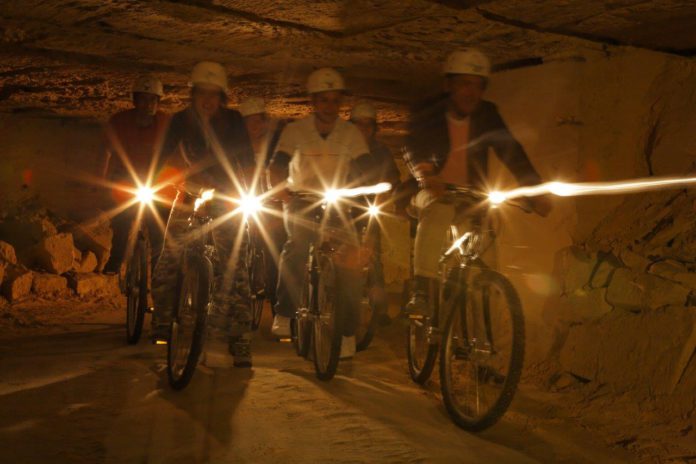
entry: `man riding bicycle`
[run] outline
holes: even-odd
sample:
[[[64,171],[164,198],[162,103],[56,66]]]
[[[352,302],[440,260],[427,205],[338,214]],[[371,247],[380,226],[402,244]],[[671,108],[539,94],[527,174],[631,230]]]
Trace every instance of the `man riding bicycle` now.
[[[451,54],[444,65],[445,94],[415,110],[409,128],[408,147],[413,173],[419,183],[419,191],[412,200],[412,205],[418,213],[418,225],[414,248],[414,288],[406,308],[409,313],[424,315],[429,313],[429,298],[431,283],[437,278],[440,253],[445,244],[447,230],[468,205],[445,196],[447,185],[466,186],[483,189],[486,181],[489,149],[493,151],[521,185],[541,184],[541,178],[530,162],[523,148],[511,134],[494,104],[482,99],[490,74],[490,63],[488,58],[478,50],[468,48]],[[551,204],[547,197],[536,197],[529,200],[533,211],[542,216],[549,215]]]
[[[185,188],[180,189],[173,204],[166,230],[164,248],[153,277],[153,298],[156,306],[153,315],[153,333],[155,337],[165,338],[177,300],[176,285],[181,255],[185,245],[187,227],[194,200],[190,194],[205,189],[213,189],[226,196],[240,198],[239,187],[245,188],[255,167],[254,156],[242,117],[238,111],[226,108],[228,87],[226,71],[222,65],[212,62],[200,62],[193,69],[190,82],[191,90],[191,105],[173,116],[162,150],[168,156],[167,164],[184,169],[186,181]],[[214,226],[212,231],[217,253],[215,268],[215,291],[209,322],[210,330],[207,338],[206,363],[210,365],[225,365],[228,358],[228,345],[232,348],[235,367],[251,367],[251,314],[248,275],[246,267],[246,244],[242,214],[238,214]],[[219,217],[234,209],[234,205],[212,200],[209,210],[214,217]]]
[[[169,122],[168,116],[159,110],[160,99],[164,96],[162,83],[154,76],[141,76],[134,83],[132,89],[133,108],[116,113],[109,119],[105,133],[105,148],[102,177],[112,182],[121,183],[130,188],[138,184],[132,175],[138,176],[137,181],[144,183],[148,181],[151,169],[156,162],[158,151]],[[129,239],[132,235],[131,230],[137,214],[137,208],[131,208],[116,215],[112,220],[113,236],[111,254],[104,271],[119,273],[127,252]],[[163,237],[157,219],[147,212],[141,218],[148,232],[152,251],[152,262],[155,263],[161,247]],[[165,218],[166,212],[157,207],[158,214]],[[114,198],[116,206],[126,198]],[[120,190],[115,190],[113,195],[121,195]]]
[[[361,158],[361,170],[364,174],[360,181],[367,185],[377,184],[381,182],[387,182],[391,184],[393,192],[399,188],[400,180],[400,173],[393,157],[389,149],[376,138],[379,128],[376,108],[368,102],[359,102],[351,109],[350,120],[363,134],[370,150],[370,156]],[[387,311],[388,304],[381,254],[381,230],[379,221],[369,219],[366,223],[366,243],[372,251],[372,257],[367,285],[369,298],[374,305],[380,322],[386,326],[390,321]],[[392,192],[367,199],[370,202],[378,206],[383,205],[388,199],[387,195],[391,196]]]
[[[320,68],[308,77],[307,90],[312,102],[313,112],[309,117],[288,124],[282,133],[269,169],[271,186],[283,189],[280,195],[284,202],[284,215],[288,237],[280,257],[276,312],[271,332],[280,337],[289,337],[291,333],[290,323],[298,307],[310,245],[318,236],[307,204],[300,199],[292,196],[294,192],[321,192],[329,188],[346,188],[352,172],[357,169],[358,159],[369,154],[369,149],[360,131],[352,124],[340,118],[339,113],[346,87],[342,76],[332,68]],[[353,269],[342,268],[344,286],[342,288],[346,300],[357,299],[351,306],[358,307],[360,295],[360,267]],[[341,358],[351,358],[355,352],[355,330],[357,323],[357,314],[352,314],[341,344]],[[352,278],[347,277],[352,272]]]

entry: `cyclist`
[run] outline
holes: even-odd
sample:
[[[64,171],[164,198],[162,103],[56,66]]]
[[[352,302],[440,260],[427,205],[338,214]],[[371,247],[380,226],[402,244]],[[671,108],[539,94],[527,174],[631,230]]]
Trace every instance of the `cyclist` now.
[[[350,120],[363,134],[370,150],[370,156],[364,157],[361,171],[365,173],[360,182],[366,185],[371,185],[383,182],[391,183],[393,190],[399,189],[400,179],[400,174],[390,150],[376,138],[378,131],[377,110],[373,105],[367,102],[359,102],[351,109]],[[372,251],[372,259],[368,279],[369,297],[381,323],[388,324],[390,320],[387,314],[387,299],[381,255],[381,233],[378,221],[367,221],[366,240]],[[367,201],[379,206],[384,204],[387,199],[385,194],[372,198]]]
[[[255,155],[257,168],[255,174],[257,191],[262,191],[267,187],[266,176],[266,171],[282,131],[286,124],[285,120],[277,120],[270,117],[266,109],[265,101],[258,97],[250,97],[241,102],[238,109],[243,117]],[[265,262],[265,294],[273,308],[276,302],[276,286],[278,279],[278,264],[279,254],[287,238],[282,219],[282,209],[278,201],[267,201],[265,208],[275,210],[263,216],[264,237],[263,244],[266,257]]]
[[[133,108],[116,113],[108,121],[105,132],[105,146],[102,177],[111,181],[124,184],[125,187],[133,187],[136,183],[133,174],[137,176],[140,182],[146,182],[159,153],[159,147],[169,122],[169,116],[159,110],[160,99],[164,96],[162,82],[154,76],[140,76],[133,84],[132,95]],[[130,208],[112,218],[112,227],[114,231],[110,258],[104,267],[104,271],[120,273],[127,249],[133,223],[137,213],[137,208]],[[153,265],[159,253],[163,237],[157,220],[150,214],[145,214],[142,219],[148,231],[152,252]],[[114,191],[115,199],[118,204],[126,198],[118,198],[120,191]],[[166,218],[166,211],[157,209],[162,218]]]
[[[406,309],[411,314],[429,314],[428,296],[431,283],[437,278],[438,260],[446,239],[446,231],[458,215],[467,209],[467,205],[453,201],[444,195],[448,184],[483,188],[486,179],[488,152],[491,148],[522,186],[541,183],[540,177],[530,162],[523,148],[511,134],[494,104],[483,99],[490,75],[490,61],[484,54],[472,47],[451,53],[444,64],[445,94],[415,109],[411,119],[408,138],[408,149],[419,190],[412,200],[412,205],[418,213],[418,224],[414,252],[414,287]],[[530,198],[531,207],[538,215],[547,216],[551,209],[551,203],[547,197]]]
[[[228,196],[241,195],[236,185],[247,185],[248,178],[254,170],[254,156],[242,117],[238,111],[227,108],[228,79],[225,69],[221,64],[213,62],[200,62],[194,66],[191,76],[191,105],[173,116],[163,147],[163,153],[168,154],[168,163],[186,171],[186,190],[190,192],[202,188],[214,188]],[[242,227],[242,215],[236,215],[216,225],[212,234],[218,252],[215,266],[215,292],[209,322],[209,333],[206,343],[206,364],[213,366],[226,365],[229,358],[228,346],[232,346],[235,367],[251,367],[252,361],[250,348],[252,319],[250,303],[248,275],[246,267],[246,243],[244,236],[235,244],[236,238]],[[166,228],[165,245],[153,277],[153,296],[155,303],[153,318],[153,333],[156,338],[167,332],[174,307],[177,303],[176,282],[192,199],[181,190],[175,199]],[[209,209],[214,216],[220,216],[232,209],[233,205],[212,201]]]
[[[283,130],[270,166],[270,182],[274,188],[282,188],[280,196],[284,202],[284,215],[288,237],[281,254],[279,266],[280,276],[277,291],[276,313],[271,332],[280,337],[290,337],[290,322],[296,311],[300,298],[303,272],[308,258],[309,244],[317,238],[316,230],[306,225],[312,222],[305,203],[291,196],[292,191],[322,191],[328,188],[338,188],[346,186],[352,170],[356,169],[358,159],[369,154],[369,149],[360,131],[352,124],[340,118],[339,113],[346,87],[342,76],[333,68],[321,68],[310,74],[307,83],[307,92],[311,98],[313,113],[307,117],[291,123]],[[360,293],[360,267],[336,269],[341,275],[343,295],[339,295],[338,299],[351,307],[358,307]],[[351,358],[355,352],[355,331],[357,323],[357,314],[351,313],[342,342],[341,358]]]

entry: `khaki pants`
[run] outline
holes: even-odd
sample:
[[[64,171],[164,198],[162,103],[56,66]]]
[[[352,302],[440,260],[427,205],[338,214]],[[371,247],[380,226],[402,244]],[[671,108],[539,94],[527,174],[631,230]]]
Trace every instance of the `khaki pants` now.
[[[414,275],[431,278],[438,278],[439,259],[447,243],[447,232],[451,225],[458,225],[461,234],[466,230],[466,226],[472,222],[472,205],[467,201],[444,196],[438,199],[426,190],[422,190],[412,199],[412,205],[418,213],[418,224],[414,248]]]

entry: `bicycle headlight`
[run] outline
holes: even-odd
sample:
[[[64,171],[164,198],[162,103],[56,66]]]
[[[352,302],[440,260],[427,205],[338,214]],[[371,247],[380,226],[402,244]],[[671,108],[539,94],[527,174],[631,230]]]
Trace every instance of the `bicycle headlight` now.
[[[139,187],[136,191],[136,197],[139,202],[143,204],[149,204],[153,202],[154,198],[154,190],[148,186],[144,185]]]
[[[262,209],[262,203],[259,197],[255,195],[251,194],[243,194],[240,199],[239,206],[241,210],[245,217],[254,216]]]

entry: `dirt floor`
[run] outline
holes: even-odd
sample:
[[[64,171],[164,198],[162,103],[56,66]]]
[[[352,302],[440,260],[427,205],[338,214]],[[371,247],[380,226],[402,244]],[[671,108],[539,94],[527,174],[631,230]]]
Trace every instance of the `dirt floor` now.
[[[608,447],[602,437],[563,412],[562,397],[523,386],[505,419],[493,428],[476,436],[453,426],[442,406],[436,383],[422,389],[408,379],[404,355],[402,328],[396,324],[383,331],[368,351],[341,365],[338,375],[328,384],[315,379],[312,365],[295,356],[289,345],[270,340],[267,319],[254,342],[254,369],[248,370],[199,368],[190,386],[180,393],[169,389],[164,368],[165,348],[142,343],[136,347],[125,345],[122,311],[105,302],[92,304],[92,315],[72,304],[74,314],[82,310],[83,317],[66,317],[57,325],[39,316],[9,331],[6,307],[0,347],[0,455],[5,463],[59,463],[298,462],[478,462],[513,463],[540,462],[566,463],[631,462],[636,459],[619,444]],[[23,313],[43,314],[34,306]]]

